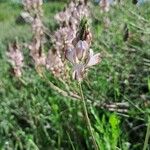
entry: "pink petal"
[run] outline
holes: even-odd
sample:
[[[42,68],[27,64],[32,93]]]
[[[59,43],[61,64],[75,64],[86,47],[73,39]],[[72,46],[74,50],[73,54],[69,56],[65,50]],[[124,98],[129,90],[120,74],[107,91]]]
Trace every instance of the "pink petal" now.
[[[88,61],[86,65],[86,67],[90,67],[99,63],[100,63],[101,60],[100,53],[98,53],[94,55],[92,50],[90,50],[89,60]]]
[[[75,49],[71,49],[71,48],[67,50],[66,51],[66,58],[73,64],[77,62],[76,53],[75,54]]]
[[[76,64],[73,69],[73,74],[72,75],[73,79],[78,81],[82,81],[84,74],[84,65],[82,64]]]
[[[89,48],[89,46],[87,42],[85,41],[81,41],[81,40],[77,43],[76,48],[76,53],[77,57],[79,60],[83,58],[84,60],[84,58],[87,54],[87,52]]]

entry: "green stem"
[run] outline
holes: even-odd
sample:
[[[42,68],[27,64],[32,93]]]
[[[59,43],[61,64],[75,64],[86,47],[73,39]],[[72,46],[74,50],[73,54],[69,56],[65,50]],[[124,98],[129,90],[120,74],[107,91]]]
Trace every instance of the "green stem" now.
[[[148,119],[148,121],[147,130],[144,144],[143,150],[146,150],[148,146],[148,142],[150,137],[150,123]]]
[[[88,113],[85,100],[82,89],[81,82],[79,82],[79,87],[82,100],[83,108],[84,112],[87,125],[89,131],[92,137],[92,140],[94,147],[95,150],[99,150],[98,145],[97,147],[96,139],[95,139],[91,124],[88,114]]]

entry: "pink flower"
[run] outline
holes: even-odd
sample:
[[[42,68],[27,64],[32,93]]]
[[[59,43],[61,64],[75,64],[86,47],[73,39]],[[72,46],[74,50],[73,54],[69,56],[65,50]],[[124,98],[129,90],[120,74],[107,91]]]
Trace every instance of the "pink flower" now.
[[[61,12],[55,15],[55,17],[54,17],[57,22],[62,24],[65,23],[68,25],[69,20],[70,16],[70,12],[64,11],[62,12]]]
[[[46,62],[46,57],[45,53],[41,53],[40,55],[38,54],[36,54],[32,57],[34,61],[34,64],[37,66],[45,66]]]
[[[36,9],[41,8],[39,7],[43,4],[43,0],[23,0],[23,5],[24,5],[26,10],[30,11],[32,8]]]
[[[86,41],[79,41],[76,45],[76,47],[72,49],[68,49],[66,53],[66,57],[73,65],[73,79],[80,81],[82,80],[86,70],[87,69],[90,67],[91,67],[101,62],[101,60],[100,53],[94,54],[92,49],[89,49],[89,46]]]
[[[42,50],[41,39],[35,38],[29,46],[30,51],[30,55],[34,61],[34,64],[37,66],[44,66],[46,63],[46,56],[44,52]]]
[[[40,36],[44,34],[43,28],[44,28],[43,24],[39,16],[37,15],[36,15],[32,23],[32,28],[33,32],[37,37],[37,35]]]
[[[73,47],[72,42],[74,39],[76,35],[74,30],[73,30],[69,27],[64,27],[66,28],[61,28],[55,32],[54,39],[53,37],[53,42],[55,46],[55,50],[56,49],[58,54],[60,55],[58,56],[64,57],[64,54],[66,50],[67,49],[71,47]]]
[[[100,2],[100,6],[102,10],[102,12],[108,12],[110,8],[110,4],[108,0],[101,0]]]
[[[51,51],[53,50],[49,50],[48,55],[46,59],[46,68],[51,71],[53,71],[51,72],[55,75],[53,76],[60,77],[64,71],[64,65],[61,59],[57,54],[58,53]]]

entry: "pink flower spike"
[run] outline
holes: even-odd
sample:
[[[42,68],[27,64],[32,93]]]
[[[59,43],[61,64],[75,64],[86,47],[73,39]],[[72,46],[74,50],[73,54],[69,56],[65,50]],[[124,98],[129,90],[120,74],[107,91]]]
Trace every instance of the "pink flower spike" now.
[[[20,77],[22,73],[22,68],[24,65],[24,61],[23,63],[24,58],[19,46],[16,41],[15,43],[11,44],[8,45],[8,52],[6,53],[9,59],[8,60],[9,62],[12,66],[13,71],[16,77]]]

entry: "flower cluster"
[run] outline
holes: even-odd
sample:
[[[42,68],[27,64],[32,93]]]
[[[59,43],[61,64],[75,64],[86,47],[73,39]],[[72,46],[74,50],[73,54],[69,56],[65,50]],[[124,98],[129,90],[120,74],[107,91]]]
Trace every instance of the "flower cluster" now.
[[[53,44],[53,48],[50,49],[47,55],[44,51],[45,37],[45,28],[42,22],[41,16],[42,0],[24,0],[24,4],[25,10],[29,12],[33,19],[31,23],[32,27],[32,31],[33,35],[31,43],[27,46],[30,50],[30,55],[34,61],[35,67],[39,70],[41,65],[42,66],[51,71],[53,75],[57,77],[62,78],[66,75],[66,68],[67,63],[65,63],[66,57],[73,65],[73,78],[79,81],[83,79],[84,74],[88,68],[100,62],[100,53],[94,55],[92,50],[90,48],[92,39],[92,35],[89,27],[87,22],[89,16],[89,12],[87,2],[87,0],[75,0],[70,2],[65,10],[57,14],[55,18],[58,22],[60,26],[58,30],[55,31],[51,38]],[[9,56],[12,60],[17,55],[18,57],[19,53],[18,48],[13,51],[11,47],[11,53],[15,52],[16,55]],[[18,70],[16,74],[21,75],[21,70],[19,73],[21,66],[20,64],[19,70],[16,66],[14,70]],[[20,58],[24,57],[20,53]]]
[[[83,18],[84,17],[86,17],[86,19],[89,15],[88,7],[86,1],[81,0],[79,1],[72,1],[65,10],[57,14],[56,14],[55,18],[58,22],[60,25],[60,29],[55,32],[54,37],[54,44],[57,51],[60,51],[57,53],[62,53],[62,51],[64,51],[69,48],[72,47],[73,42],[76,37],[77,32],[81,21]],[[61,48],[60,46],[61,44]]]
[[[74,46],[74,45],[76,38],[79,25],[81,20],[84,16],[87,17],[89,13],[86,3],[86,1],[81,1],[81,0],[79,1],[71,1],[65,10],[55,15],[55,18],[59,24],[60,28],[54,32],[54,36],[53,34],[52,39],[54,49],[52,50],[50,49],[48,53],[48,56],[46,60],[46,68],[52,71],[53,74],[58,77],[58,76],[63,76],[64,73],[65,75],[65,65],[64,63],[66,50],[68,49],[72,49]],[[54,59],[55,57],[55,61]],[[59,74],[60,72],[60,75]]]
[[[33,15],[38,14],[42,15],[42,8],[41,7],[43,3],[43,0],[23,0],[23,3],[25,11],[29,12],[31,14],[35,14]]]
[[[20,48],[18,44],[17,43],[17,42],[12,43],[14,44],[9,44],[8,47],[8,52],[6,53],[9,59],[8,60],[12,66],[14,75],[17,77],[20,77],[22,74],[22,68],[24,64],[23,62],[24,58],[22,52],[21,53]]]
[[[46,68],[51,71],[54,76],[58,77],[62,77],[64,74],[65,68],[64,67],[64,63],[62,61],[61,57],[59,57],[55,50],[49,50],[48,55],[46,59]]]
[[[68,49],[66,53],[66,57],[73,65],[73,79],[74,79],[80,82],[80,80],[81,82],[87,69],[92,66],[98,64],[101,60],[100,53],[94,54],[92,49],[90,49],[89,45],[86,41],[82,41],[80,40],[73,49]]]
[[[108,12],[110,9],[110,4],[109,0],[101,0],[99,3],[101,10],[101,12]]]
[[[87,6],[87,2],[83,0],[78,0],[80,1],[71,1],[66,9],[63,9],[65,10],[55,15],[55,18],[60,25],[63,26],[72,26],[73,29],[76,29],[78,27],[79,23],[83,17],[83,16],[88,17],[89,15],[89,11]]]
[[[75,35],[74,30],[69,27],[65,27],[63,28],[61,27],[60,29],[55,32],[54,37],[52,40],[53,40],[54,46],[57,51],[58,56],[63,57],[64,54],[66,49],[70,47],[72,47],[72,43],[76,36],[76,33]]]
[[[24,0],[23,2],[25,11],[28,11],[30,16],[33,18],[32,23],[31,21],[32,28],[33,38],[32,36],[32,41],[28,46],[28,47],[30,50],[30,55],[34,61],[35,66],[37,67],[43,65],[45,65],[46,61],[46,56],[44,52],[43,51],[44,35],[44,26],[41,20],[42,14],[42,7],[43,1],[41,0]]]
[[[33,59],[35,64],[35,66],[45,65],[46,60],[46,56],[44,52],[43,51],[44,35],[44,27],[41,20],[40,16],[36,15],[33,22],[32,23],[32,29],[33,35],[31,44],[29,46],[30,51],[30,55]]]
[[[55,15],[55,18],[58,23],[59,23],[60,27],[54,34],[52,39],[54,48],[56,50],[55,55],[56,58],[56,54],[58,58],[61,62],[62,65],[65,59],[65,54],[68,49],[72,49],[77,42],[78,41],[77,36],[77,34],[81,20],[85,17],[88,17],[89,15],[88,7],[87,5],[87,1],[85,0],[76,1],[78,0],[74,1],[72,1],[68,4],[67,8],[63,11]],[[54,68],[58,68],[57,63],[56,66],[54,64]],[[62,71],[63,73],[63,70]]]

